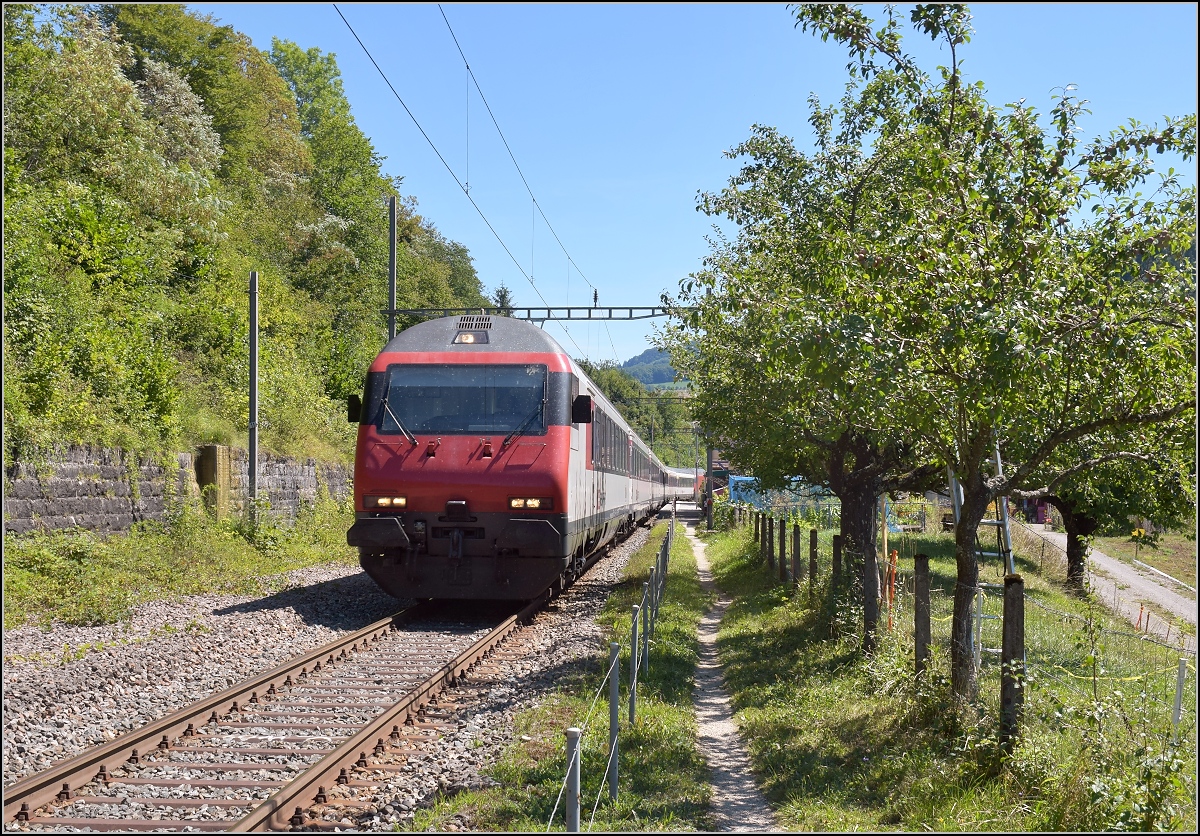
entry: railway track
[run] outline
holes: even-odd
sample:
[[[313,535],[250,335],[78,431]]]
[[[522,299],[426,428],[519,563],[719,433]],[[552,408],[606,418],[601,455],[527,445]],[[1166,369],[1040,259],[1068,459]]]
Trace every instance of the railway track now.
[[[512,608],[487,620],[451,618],[436,604],[421,604],[373,624],[5,788],[4,796],[5,829],[123,831],[256,831],[321,828],[319,812],[323,804],[356,805],[345,790],[373,786],[370,775],[403,770],[404,752],[413,739],[437,733],[437,694],[460,683],[548,599],[547,594],[513,614]]]

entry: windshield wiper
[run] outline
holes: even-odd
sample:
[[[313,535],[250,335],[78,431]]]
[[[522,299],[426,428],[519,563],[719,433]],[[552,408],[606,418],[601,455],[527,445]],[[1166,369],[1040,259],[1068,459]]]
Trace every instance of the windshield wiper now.
[[[523,433],[534,418],[541,414],[545,404],[543,402],[515,429],[506,436],[501,445],[501,448],[507,447],[512,440],[517,436]]]
[[[388,414],[396,424],[397,426],[414,447],[418,445],[418,441],[414,434],[411,433],[390,408],[386,395],[383,401],[383,405]]]

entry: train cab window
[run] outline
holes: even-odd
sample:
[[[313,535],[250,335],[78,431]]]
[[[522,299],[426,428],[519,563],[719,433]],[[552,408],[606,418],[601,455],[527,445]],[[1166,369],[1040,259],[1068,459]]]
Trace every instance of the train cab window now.
[[[377,402],[371,405],[370,420],[382,434],[402,434],[405,428],[412,433],[448,435],[459,434],[520,432],[531,435],[540,435],[546,432],[547,372],[545,364],[396,364],[388,367]]]

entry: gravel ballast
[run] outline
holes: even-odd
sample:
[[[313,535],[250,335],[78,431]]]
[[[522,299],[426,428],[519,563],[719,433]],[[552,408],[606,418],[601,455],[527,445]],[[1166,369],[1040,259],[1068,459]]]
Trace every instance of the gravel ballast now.
[[[291,572],[289,589],[267,596],[198,596],[141,605],[128,623],[98,627],[27,627],[5,632],[3,761],[5,786],[122,732],[128,731],[276,665],[293,656],[390,615],[408,604],[385,595],[355,566],[327,565]],[[593,621],[612,587],[619,582],[628,557],[648,539],[648,529],[639,528],[509,642],[525,651],[514,659],[497,662],[501,674],[452,692],[440,732],[408,752],[405,771],[383,774],[384,787],[365,797],[370,806],[338,809],[333,798],[323,817],[347,828],[389,830],[438,797],[491,782],[480,774],[512,740],[512,713],[540,701],[571,667],[594,662],[602,648],[603,632]],[[469,829],[469,821],[449,822],[448,828]]]

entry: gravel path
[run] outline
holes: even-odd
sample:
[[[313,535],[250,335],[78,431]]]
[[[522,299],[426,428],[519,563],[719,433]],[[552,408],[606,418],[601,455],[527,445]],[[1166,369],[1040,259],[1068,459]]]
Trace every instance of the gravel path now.
[[[705,544],[693,535],[699,515],[688,524],[687,534],[695,554],[701,586],[707,591],[717,591],[718,601],[699,624],[700,656],[693,699],[696,706],[700,747],[711,771],[713,816],[716,831],[774,831],[776,826],[771,809],[754,782],[751,764],[740,737],[717,656],[716,637],[720,621],[731,599],[717,590],[705,554]]]
[[[1180,594],[1171,582],[1143,569],[1125,563],[1093,548],[1088,556],[1091,565],[1090,580],[1098,600],[1133,624],[1137,625],[1141,604],[1150,603],[1195,627],[1197,621],[1197,601]],[[1065,551],[1067,534],[1059,532],[1045,532],[1030,528],[1038,535]],[[1166,639],[1169,625],[1161,619],[1152,616],[1150,631]],[[1183,646],[1192,651],[1196,651],[1196,637],[1184,635]],[[1175,642],[1180,635],[1179,629],[1171,630],[1171,641]]]

